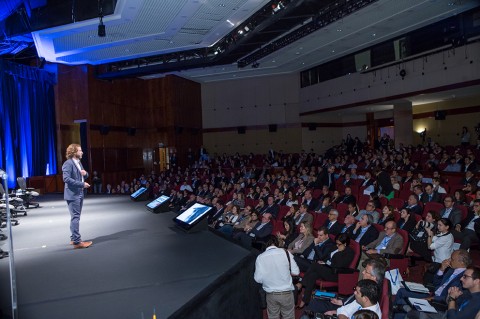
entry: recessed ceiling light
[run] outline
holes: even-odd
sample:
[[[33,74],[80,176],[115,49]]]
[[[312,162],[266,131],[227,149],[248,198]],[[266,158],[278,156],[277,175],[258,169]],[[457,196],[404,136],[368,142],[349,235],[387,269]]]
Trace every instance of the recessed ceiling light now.
[[[337,32],[341,32],[343,30],[341,29],[337,29]]]
[[[373,33],[372,36],[375,37],[376,35],[376,33]]]

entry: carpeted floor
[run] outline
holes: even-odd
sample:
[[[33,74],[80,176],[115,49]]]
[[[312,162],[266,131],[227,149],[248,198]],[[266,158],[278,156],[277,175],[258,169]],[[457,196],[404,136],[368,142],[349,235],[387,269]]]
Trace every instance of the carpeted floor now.
[[[191,234],[187,234],[175,228],[172,221],[174,213],[152,214],[145,209],[145,202],[133,202],[127,197],[88,196],[84,203],[80,229],[83,240],[93,240],[94,245],[88,249],[74,250],[69,244],[69,213],[61,195],[46,195],[40,197],[42,208],[29,210],[28,216],[19,218],[20,225],[13,228],[19,318],[36,319],[75,318],[152,318],[154,308],[158,318],[166,318],[179,308],[241,259],[247,256],[249,252],[207,231]],[[8,269],[8,258],[0,260],[0,306],[7,314],[9,309],[10,293]],[[7,248],[5,242],[1,242],[3,250]]]

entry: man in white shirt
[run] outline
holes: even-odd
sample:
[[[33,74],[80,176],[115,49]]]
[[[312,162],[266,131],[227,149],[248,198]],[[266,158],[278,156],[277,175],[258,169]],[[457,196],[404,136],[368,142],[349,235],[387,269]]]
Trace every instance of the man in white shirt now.
[[[266,293],[267,309],[267,314],[269,319],[283,318],[284,319],[295,319],[294,302],[292,275],[297,276],[300,271],[292,255],[284,249],[278,247],[278,241],[277,237],[272,235],[267,242],[267,247],[264,253],[260,254],[256,260],[254,277],[255,281],[261,284]]]
[[[380,295],[380,291],[379,287],[375,281],[368,279],[363,279],[358,282],[354,292],[355,297],[355,301],[337,309],[337,313],[338,319],[350,319],[356,311],[363,309],[374,311],[381,319],[382,315],[381,310],[379,305]]]

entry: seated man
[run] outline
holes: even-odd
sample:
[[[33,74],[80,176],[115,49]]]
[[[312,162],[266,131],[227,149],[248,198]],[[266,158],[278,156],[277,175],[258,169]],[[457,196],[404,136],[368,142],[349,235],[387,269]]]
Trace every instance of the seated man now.
[[[295,214],[293,218],[296,226],[300,225],[301,222],[308,222],[309,224],[313,224],[313,217],[308,211],[308,205],[304,204],[301,204],[299,209]]]
[[[408,312],[408,318],[433,319],[469,319],[474,318],[480,312],[480,268],[476,266],[470,266],[465,271],[460,280],[461,281],[463,290],[458,287],[451,287],[448,289],[447,306],[447,312],[440,311],[437,313],[427,313],[414,311]]]
[[[360,246],[366,246],[377,238],[379,234],[377,229],[371,225],[373,222],[373,217],[370,215],[363,215],[357,223],[354,230],[352,232],[352,238],[360,244]]]
[[[328,214],[331,209],[333,208],[331,204],[331,199],[330,195],[327,195],[323,197],[323,198],[320,205],[318,205],[315,209],[315,213],[324,213]]]
[[[363,279],[358,282],[355,288],[354,293],[355,297],[355,301],[341,307],[337,309],[336,314],[337,312],[338,319],[348,319],[352,318],[353,314],[357,311],[362,309],[371,310],[377,314],[381,319],[381,310],[379,305],[380,295],[381,297],[379,285],[375,281],[368,279]]]
[[[342,306],[347,305],[355,301],[355,294],[353,294],[345,299],[334,298],[329,300],[319,299],[312,299],[305,309],[305,312],[322,313],[327,315],[331,315],[336,314],[336,310]],[[363,279],[373,280],[379,287],[383,286],[384,279],[385,275],[385,264],[382,260],[378,259],[369,259],[364,262],[364,269],[362,275]],[[300,318],[303,319],[307,319],[309,318],[306,314]]]
[[[359,264],[359,271],[362,272],[363,268],[362,264],[366,259],[375,257],[375,255],[388,254],[399,254],[403,247],[404,242],[403,237],[396,232],[396,225],[395,221],[388,221],[385,226],[384,230],[379,234],[378,238],[367,245],[362,246],[362,253]]]
[[[344,195],[339,199],[338,203],[343,203],[347,204],[352,203],[356,203],[356,199],[354,195],[352,195],[352,190],[350,186],[346,186],[344,191]]]
[[[359,214],[358,216],[357,214],[357,220],[361,220],[359,219],[364,215],[371,215],[373,218],[373,223],[377,223],[380,217],[380,213],[377,211],[376,210],[376,206],[374,201],[371,200],[367,202],[366,209],[360,211]]]
[[[413,195],[410,195],[407,201],[407,203],[401,208],[407,208],[413,213],[420,215],[422,215],[423,211],[423,209],[418,203],[418,201],[417,196],[412,194]]]
[[[251,247],[253,241],[257,242],[261,242],[265,240],[271,233],[273,229],[273,225],[271,221],[273,216],[269,213],[262,214],[262,219],[256,225],[251,228],[246,230],[246,232],[237,234],[235,238],[239,239],[242,245],[247,248]]]
[[[321,261],[325,261],[330,255],[332,251],[336,249],[334,242],[329,238],[329,233],[327,227],[323,227],[318,230],[313,243],[302,252],[304,253],[294,255],[294,258],[300,268],[301,272],[306,272],[310,266],[314,262]]]
[[[438,202],[438,204],[441,200],[441,197],[434,189],[432,184],[428,182],[424,188],[425,192],[422,195],[420,199],[420,201],[424,203],[424,204],[428,202]]]
[[[269,195],[267,200],[267,204],[266,208],[262,211],[262,214],[268,213],[270,214],[275,218],[277,217],[280,209],[280,206],[276,204],[275,204],[273,195]]]
[[[406,298],[410,297],[417,298],[424,298],[438,302],[444,302],[447,296],[449,287],[461,287],[461,279],[467,266],[469,266],[472,261],[469,254],[466,250],[457,250],[452,253],[451,258],[443,261],[435,276],[433,283],[435,287],[433,294],[429,294],[409,291],[405,288],[400,288],[397,293],[394,306],[397,311],[408,311],[412,309],[407,304]],[[397,313],[394,318],[404,318],[405,314],[403,313]]]
[[[340,234],[343,228],[343,226],[339,221],[338,223],[338,218],[339,212],[335,209],[331,209],[329,213],[328,214],[328,218],[325,222],[324,226],[328,229],[329,233],[336,236],[336,235]]]
[[[461,223],[462,219],[462,212],[458,207],[454,206],[455,202],[453,197],[449,195],[447,195],[444,199],[444,208],[439,211],[439,213],[440,217],[449,219],[454,227],[457,228],[456,226]]]
[[[309,211],[313,211],[318,205],[318,201],[317,200],[313,198],[311,190],[307,190],[306,192],[305,190],[305,194],[303,197],[303,204],[306,204],[308,208]]]
[[[346,233],[351,239],[353,236],[353,231],[355,228],[357,222],[354,216],[349,214],[350,215],[346,215],[344,219],[344,224],[342,229],[341,229],[340,233]]]
[[[461,249],[469,249],[472,243],[478,243],[480,234],[480,199],[475,199],[473,206],[473,210],[469,212],[465,220],[455,226],[456,232],[452,232],[456,240],[461,240]]]

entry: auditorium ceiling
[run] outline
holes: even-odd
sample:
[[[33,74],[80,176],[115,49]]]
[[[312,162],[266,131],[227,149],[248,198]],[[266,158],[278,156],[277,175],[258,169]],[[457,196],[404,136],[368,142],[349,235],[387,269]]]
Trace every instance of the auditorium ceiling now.
[[[106,66],[111,76],[135,76],[147,79],[173,73],[199,82],[226,80],[298,72],[395,37],[468,10],[478,5],[478,1],[467,1],[467,0],[374,0],[347,1],[283,0],[283,1],[265,1],[265,0],[85,0],[86,1],[0,0],[4,2],[40,3],[38,9],[33,9],[29,19],[25,14],[27,22],[32,25],[32,37],[39,56],[49,61],[71,65],[83,64]],[[67,3],[88,12],[87,4],[91,11],[81,17],[76,8],[65,8],[66,20],[49,26],[48,23],[37,23],[43,17],[37,13],[42,12],[41,2],[62,4]],[[316,23],[324,25],[313,32],[307,32],[287,44],[279,45],[278,48],[253,60],[250,55],[315,20]],[[102,11],[105,36],[99,36],[99,11]],[[329,9],[343,6],[341,10],[353,11],[347,14]],[[337,12],[337,17],[332,17],[322,6],[327,5],[330,12]],[[243,66],[239,61],[247,61]]]

